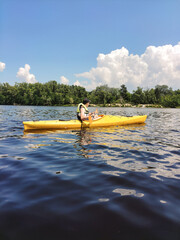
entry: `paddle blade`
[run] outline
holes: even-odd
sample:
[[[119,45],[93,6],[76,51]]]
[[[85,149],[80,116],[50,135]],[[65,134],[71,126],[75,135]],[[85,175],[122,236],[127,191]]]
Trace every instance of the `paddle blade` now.
[[[95,114],[98,114],[98,109],[96,107]]]
[[[90,125],[92,123],[92,119],[91,115],[89,115],[89,119]]]

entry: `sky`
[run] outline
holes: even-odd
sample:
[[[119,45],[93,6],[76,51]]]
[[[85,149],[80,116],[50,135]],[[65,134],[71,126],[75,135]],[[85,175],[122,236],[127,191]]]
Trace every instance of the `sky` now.
[[[26,82],[33,83],[37,82],[44,83],[54,79],[59,83],[84,86],[88,90],[95,89],[97,86],[106,84],[110,87],[119,87],[124,83],[131,92],[139,86],[145,88],[151,88],[158,84],[162,85],[165,84],[174,89],[180,88],[180,29],[179,25],[180,21],[180,0],[25,0],[0,0],[0,83],[8,82],[11,86],[18,82]]]

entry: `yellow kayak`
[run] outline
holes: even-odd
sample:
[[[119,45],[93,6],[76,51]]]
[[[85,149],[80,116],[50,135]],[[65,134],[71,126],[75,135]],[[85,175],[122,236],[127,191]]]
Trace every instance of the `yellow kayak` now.
[[[103,115],[99,115],[98,119],[92,120],[83,121],[82,123],[78,120],[55,120],[35,121],[31,121],[23,122],[25,131],[32,130],[41,129],[45,130],[50,129],[68,129],[87,128],[106,127],[113,126],[117,126],[133,124],[139,124],[144,123],[148,115],[138,116],[127,117],[121,116]]]

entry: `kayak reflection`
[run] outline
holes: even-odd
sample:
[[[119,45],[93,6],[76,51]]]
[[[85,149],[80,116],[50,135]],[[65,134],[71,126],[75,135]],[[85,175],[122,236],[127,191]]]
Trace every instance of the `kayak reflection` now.
[[[73,134],[74,132],[78,134],[75,135],[83,136],[87,134],[94,133],[112,133],[116,132],[116,133],[122,130],[135,130],[137,129],[144,130],[144,128],[146,125],[146,123],[141,123],[143,124],[135,124],[119,126],[100,127],[90,129],[88,128],[81,128],[80,132],[77,128],[77,130],[69,129],[32,129],[24,131],[23,132],[24,136],[28,136],[30,134],[57,134]]]
[[[116,127],[102,128],[91,129],[69,130],[31,130],[24,132],[24,138],[29,139],[27,147],[28,149],[32,149],[45,147],[54,146],[58,143],[67,144],[66,147],[70,148],[74,147],[76,154],[83,157],[88,158],[93,158],[100,157],[109,162],[110,159],[117,155],[124,150],[139,151],[142,146],[136,143],[146,142],[146,138],[142,137],[142,132],[144,132],[146,124],[137,124],[139,125],[120,126]],[[44,140],[44,135],[46,136]]]
[[[78,136],[77,144],[78,143],[81,145],[87,145],[92,142],[92,141],[91,137],[90,132],[89,132],[85,129],[80,130],[76,135]]]
[[[85,129],[83,129],[77,132],[76,133],[77,139],[74,145],[74,148],[78,151],[78,155],[80,155],[86,158],[89,158],[91,151],[92,150],[88,149],[88,145],[91,144],[92,140],[91,132],[90,132]]]

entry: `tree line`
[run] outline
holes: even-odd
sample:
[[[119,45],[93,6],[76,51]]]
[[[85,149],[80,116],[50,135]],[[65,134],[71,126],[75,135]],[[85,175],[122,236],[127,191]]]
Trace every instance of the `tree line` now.
[[[82,102],[82,99],[86,97],[90,99],[92,104],[101,104],[105,106],[109,104],[119,104],[124,105],[128,103],[134,105],[143,104],[156,105],[160,105],[164,107],[180,107],[180,90],[174,90],[166,85],[158,85],[154,88],[148,89],[144,89],[139,87],[131,93],[127,90],[127,88],[124,84],[117,88],[112,88],[105,85],[97,87],[92,91],[88,91],[83,87],[79,86],[69,85],[60,84],[55,81],[50,81],[46,83],[37,83],[33,84],[22,82],[24,83],[17,83],[13,86],[7,83],[0,83],[0,105],[28,105],[55,106],[74,105]]]

